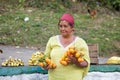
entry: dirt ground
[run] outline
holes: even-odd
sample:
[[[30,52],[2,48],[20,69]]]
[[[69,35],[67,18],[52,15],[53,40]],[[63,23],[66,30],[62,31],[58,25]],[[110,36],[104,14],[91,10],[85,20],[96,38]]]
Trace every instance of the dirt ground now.
[[[13,58],[22,59],[24,63],[24,65],[28,65],[28,61],[31,57],[32,53],[37,52],[35,51],[40,51],[36,48],[32,47],[33,48],[24,47],[14,46],[10,46],[0,45],[0,49],[4,52],[2,53],[0,53],[0,67],[2,63],[2,62],[6,60],[7,58],[8,60],[11,55]],[[106,63],[106,62],[108,58],[103,57],[99,57],[99,64],[103,64]]]

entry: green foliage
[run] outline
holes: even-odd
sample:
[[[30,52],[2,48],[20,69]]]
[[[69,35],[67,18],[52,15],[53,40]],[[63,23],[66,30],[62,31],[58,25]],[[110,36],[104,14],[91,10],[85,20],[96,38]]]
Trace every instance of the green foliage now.
[[[101,6],[106,7],[112,9],[116,9],[114,10],[120,11],[120,0],[76,0],[82,2],[86,2],[88,6],[88,7],[92,8],[96,8],[97,6]]]
[[[118,11],[120,11],[120,0],[112,0],[111,3],[111,4],[115,10],[116,9]]]
[[[48,0],[31,0],[27,2],[25,2],[29,5],[27,6],[35,7],[39,8],[43,10],[52,10],[56,12],[64,12],[65,7],[66,8],[69,8],[71,5],[70,1],[61,2],[63,1],[61,0],[54,0],[56,1]]]
[[[18,0],[19,5],[17,6],[18,8],[23,7],[24,7],[25,0]]]
[[[1,0],[1,1],[0,5],[5,6],[4,4],[6,4],[12,6],[14,8],[18,7],[16,8],[31,6],[32,7],[36,7],[42,9],[46,9],[47,7],[58,10],[61,9],[62,12],[63,8],[63,7],[67,8],[71,7],[71,4],[74,3],[70,0]],[[112,8],[118,11],[120,11],[120,0],[76,0],[81,3],[82,2],[83,2],[87,3],[89,7],[94,8],[97,6],[104,6],[110,8]]]

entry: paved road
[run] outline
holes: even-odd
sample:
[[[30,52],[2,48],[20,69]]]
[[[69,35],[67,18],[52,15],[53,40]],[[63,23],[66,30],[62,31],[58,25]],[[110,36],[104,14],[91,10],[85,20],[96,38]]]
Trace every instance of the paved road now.
[[[28,61],[30,58],[32,53],[37,52],[35,51],[39,51],[35,48],[30,48],[15,46],[8,46],[0,45],[0,49],[4,51],[2,52],[4,53],[0,54],[0,65],[1,67],[1,63],[7,59],[10,57],[8,56],[13,56],[11,57],[22,59],[26,66],[27,64],[28,66]],[[99,58],[99,64],[104,64],[107,60],[109,58]]]
[[[14,58],[22,59],[26,66],[27,64],[28,66],[28,61],[30,58],[32,53],[37,52],[35,51],[39,51],[38,50],[34,48],[30,48],[15,46],[6,46],[0,45],[0,49],[4,52],[0,54],[0,65],[1,67],[1,63],[7,59],[11,56]]]

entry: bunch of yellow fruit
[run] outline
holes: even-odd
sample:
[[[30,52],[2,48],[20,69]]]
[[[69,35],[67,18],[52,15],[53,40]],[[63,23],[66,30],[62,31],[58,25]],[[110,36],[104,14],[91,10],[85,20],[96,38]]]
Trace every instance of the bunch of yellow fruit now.
[[[63,65],[68,65],[70,62],[69,56],[75,57],[78,61],[79,62],[83,62],[84,60],[82,57],[84,56],[84,52],[83,51],[79,51],[73,46],[69,47],[68,49],[64,54],[60,60],[60,63]]]
[[[37,66],[44,67],[49,65],[51,69],[52,68],[56,68],[56,64],[55,64],[50,60],[52,59],[49,59],[46,55],[45,56],[43,52],[36,52],[35,54],[34,52],[29,60],[29,65],[32,66],[39,65]]]
[[[106,63],[109,64],[120,64],[120,57],[117,56],[113,56],[109,58]]]
[[[30,66],[34,66],[38,65],[40,57],[41,58],[43,58],[44,55],[43,52],[42,52],[36,51],[38,52],[33,53],[31,57],[28,62],[28,63]]]
[[[13,58],[11,55],[8,60],[7,58],[3,63],[2,61],[2,66],[8,66],[15,67],[20,66],[24,66],[24,63],[21,59]]]

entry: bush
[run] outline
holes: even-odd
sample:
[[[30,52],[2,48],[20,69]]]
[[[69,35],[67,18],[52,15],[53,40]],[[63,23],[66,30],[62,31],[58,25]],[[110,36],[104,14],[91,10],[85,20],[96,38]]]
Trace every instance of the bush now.
[[[120,11],[120,0],[76,0],[81,2],[85,2],[89,5],[88,6],[92,8],[97,6],[97,5],[105,7],[114,9],[118,11]]]

